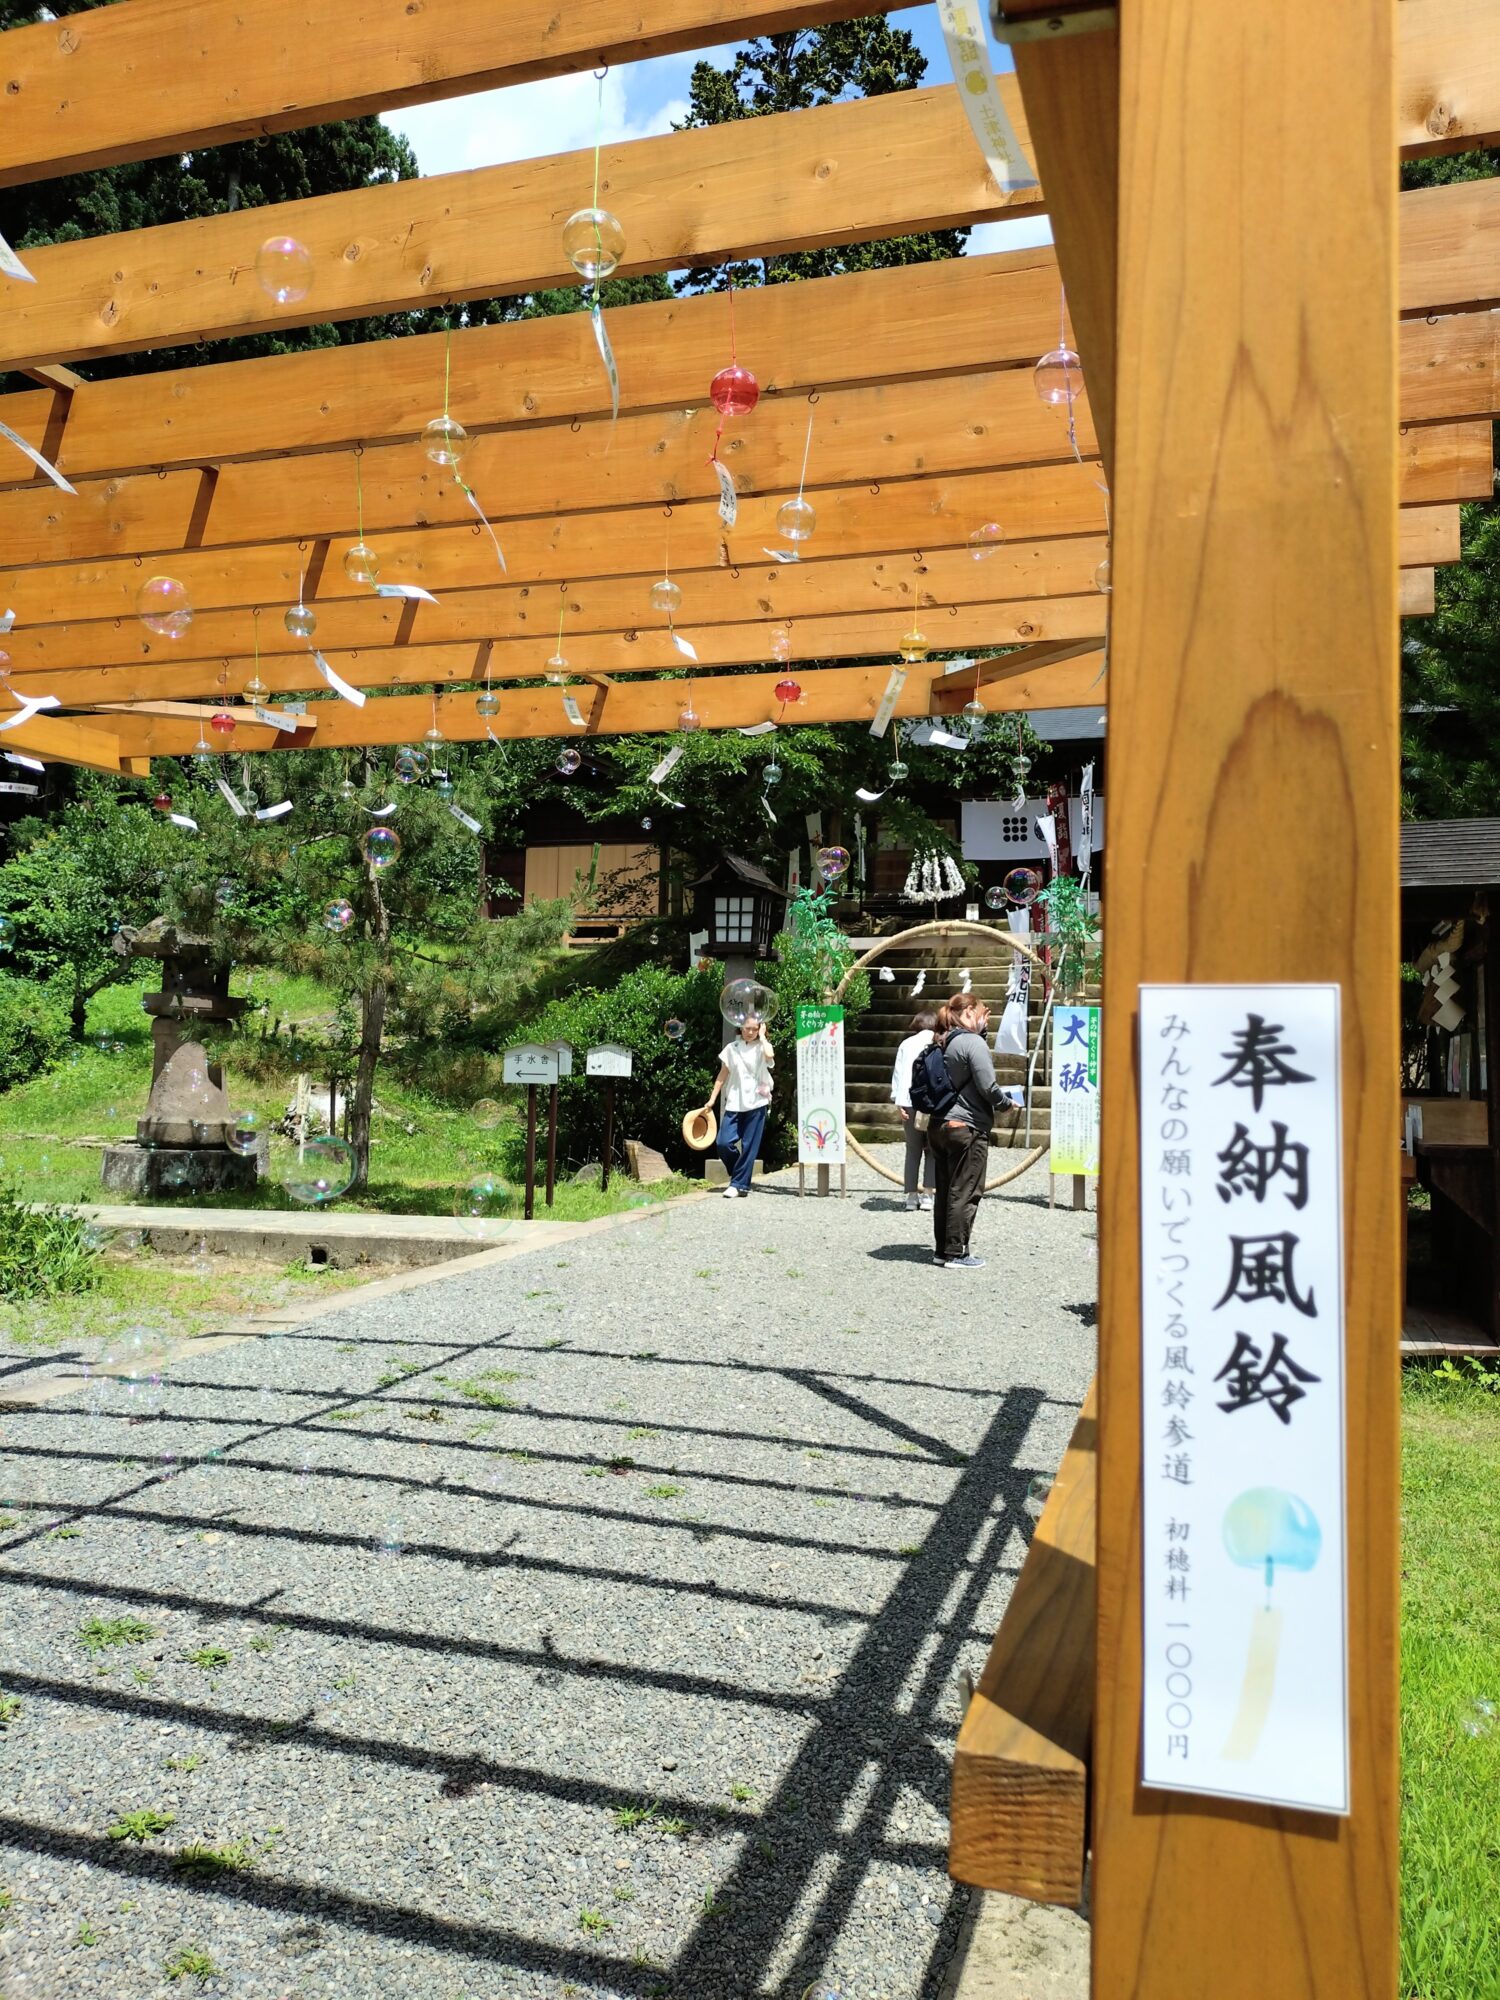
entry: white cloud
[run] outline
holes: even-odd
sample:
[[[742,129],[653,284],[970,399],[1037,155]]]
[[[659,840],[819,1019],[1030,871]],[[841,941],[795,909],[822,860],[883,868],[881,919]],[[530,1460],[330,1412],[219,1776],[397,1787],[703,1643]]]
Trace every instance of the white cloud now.
[[[967,243],[967,254],[975,255],[1050,245],[1053,240],[1050,218],[1045,214],[1034,214],[1007,221],[998,221],[977,225],[972,231]]]
[[[410,139],[424,177],[593,147],[599,129],[599,86],[591,72],[583,72],[383,114],[385,124]],[[602,137],[605,145],[662,134],[687,114],[686,98],[662,94],[667,79],[651,75],[658,65],[644,63],[610,71],[603,82]]]

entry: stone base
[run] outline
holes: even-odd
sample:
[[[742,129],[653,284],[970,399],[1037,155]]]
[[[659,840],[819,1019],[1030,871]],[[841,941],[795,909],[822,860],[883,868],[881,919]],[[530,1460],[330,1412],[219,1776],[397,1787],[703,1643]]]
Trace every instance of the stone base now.
[[[149,1149],[127,1142],[106,1147],[102,1154],[101,1181],[105,1191],[151,1199],[171,1199],[211,1192],[253,1192],[257,1184],[259,1163],[255,1156],[244,1157],[216,1148],[158,1147]]]
[[[717,1155],[711,1154],[704,1161],[705,1170],[704,1175],[705,1182],[710,1185],[727,1185],[729,1178],[729,1172],[722,1160]],[[752,1179],[760,1179],[764,1173],[764,1162],[757,1157],[752,1170]]]

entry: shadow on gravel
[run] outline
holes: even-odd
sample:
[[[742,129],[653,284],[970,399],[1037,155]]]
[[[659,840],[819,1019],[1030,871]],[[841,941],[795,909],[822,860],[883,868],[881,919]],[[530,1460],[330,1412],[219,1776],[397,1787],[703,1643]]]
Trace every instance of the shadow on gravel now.
[[[933,1244],[929,1241],[918,1244],[892,1244],[877,1246],[867,1253],[873,1260],[899,1262],[925,1265],[931,1267],[934,1254]]]

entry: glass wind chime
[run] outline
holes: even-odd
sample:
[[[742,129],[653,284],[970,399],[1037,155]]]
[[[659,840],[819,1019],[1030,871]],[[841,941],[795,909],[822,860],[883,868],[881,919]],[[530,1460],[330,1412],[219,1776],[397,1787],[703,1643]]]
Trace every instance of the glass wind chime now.
[[[598,88],[593,205],[575,212],[563,226],[563,248],[573,269],[584,280],[594,335],[610,391],[612,422],[619,417],[619,381],[617,365],[603,318],[601,287],[617,268],[625,253],[625,234],[620,220],[599,203],[603,112],[603,90],[608,66],[595,73]]]

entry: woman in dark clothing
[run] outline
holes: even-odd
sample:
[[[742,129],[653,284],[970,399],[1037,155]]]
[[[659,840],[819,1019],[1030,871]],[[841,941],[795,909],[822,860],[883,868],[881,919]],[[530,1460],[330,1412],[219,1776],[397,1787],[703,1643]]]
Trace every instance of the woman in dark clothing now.
[[[929,1131],[936,1162],[935,1239],[934,1263],[943,1268],[979,1269],[985,1261],[970,1253],[970,1235],[985,1182],[989,1139],[996,1105],[1003,1101],[986,1035],[990,1013],[986,1005],[971,994],[956,994],[950,998],[944,1011],[952,1025],[940,1041],[951,1084],[959,1095],[941,1118],[934,1117]]]

